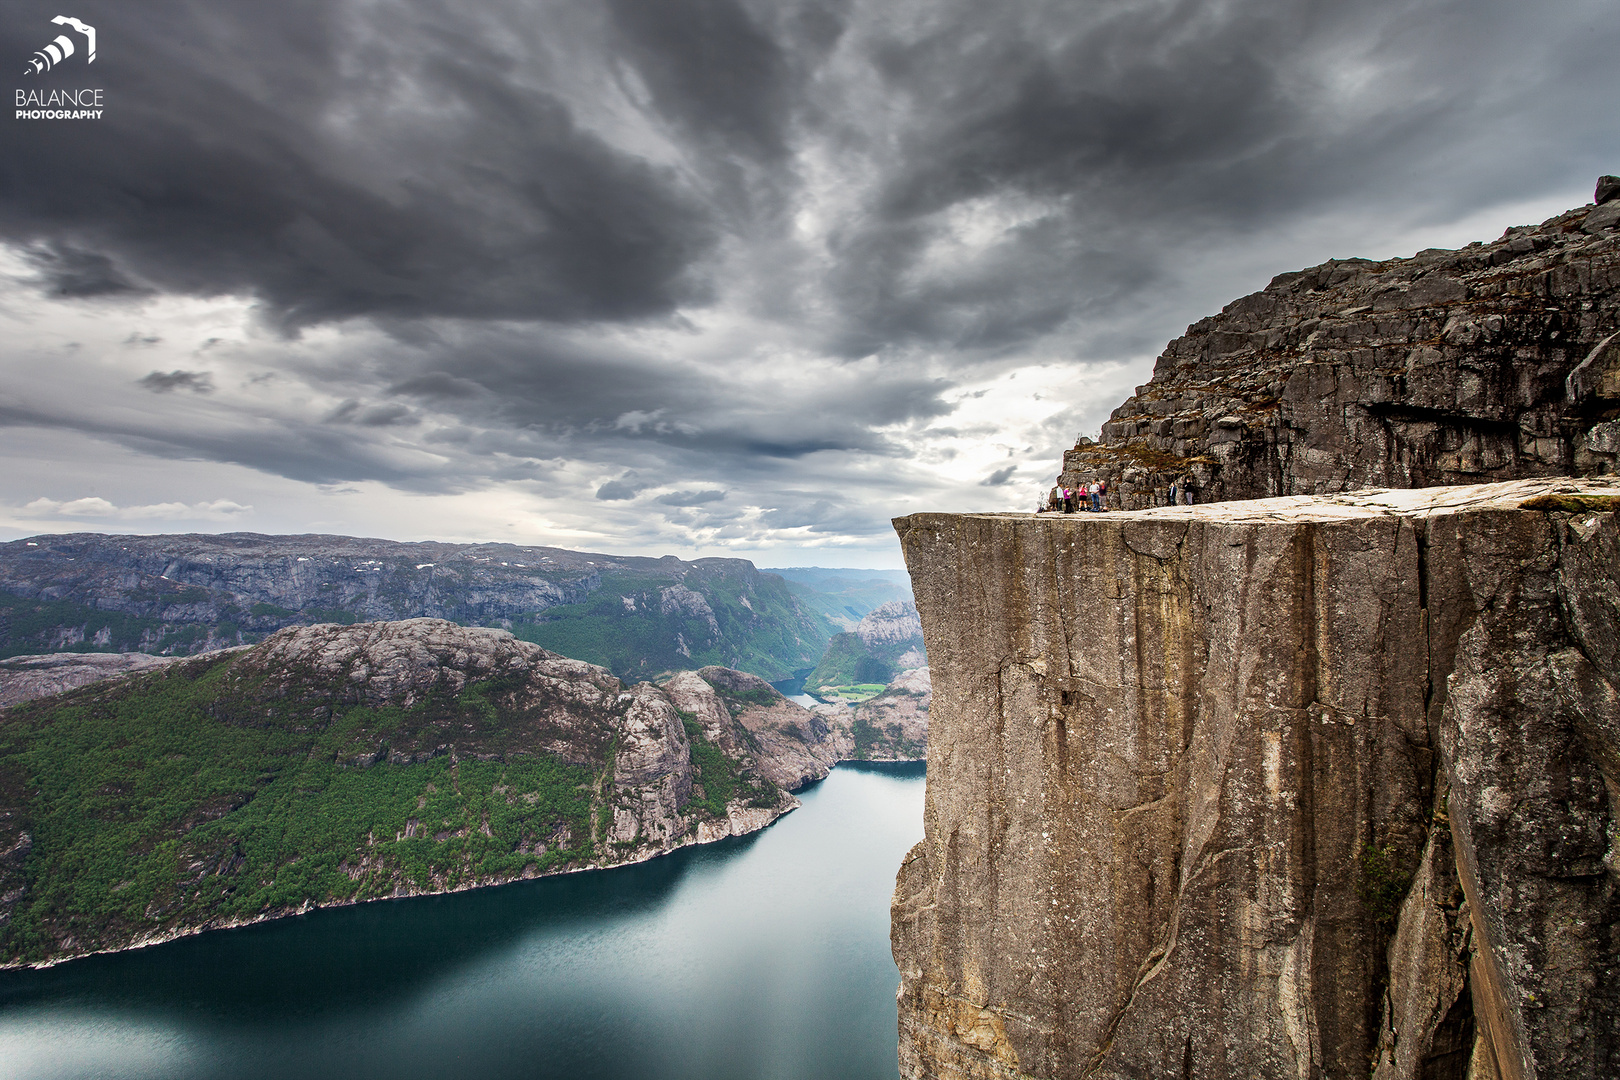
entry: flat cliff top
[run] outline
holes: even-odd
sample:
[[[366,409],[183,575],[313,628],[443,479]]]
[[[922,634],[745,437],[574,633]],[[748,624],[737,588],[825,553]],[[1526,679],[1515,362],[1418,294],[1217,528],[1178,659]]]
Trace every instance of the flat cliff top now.
[[[1421,516],[1496,510],[1612,511],[1620,508],[1620,477],[1548,477],[1478,485],[1462,485],[1404,489],[1372,489],[1322,496],[1288,496],[1265,499],[1175,506],[1129,511],[1058,513],[923,513],[892,519],[897,530],[918,526],[927,518],[1025,519],[1079,524],[1146,521],[1204,521],[1226,523],[1258,523],[1268,521],[1335,521],[1391,516]]]

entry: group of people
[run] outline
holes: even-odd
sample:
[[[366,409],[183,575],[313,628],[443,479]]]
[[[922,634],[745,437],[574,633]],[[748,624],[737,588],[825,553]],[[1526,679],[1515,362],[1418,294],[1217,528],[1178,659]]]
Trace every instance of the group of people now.
[[[1051,489],[1045,507],[1038,507],[1037,512],[1046,510],[1070,513],[1080,510],[1100,512],[1106,508],[1107,482],[1099,480],[1084,484],[1079,489],[1072,489],[1060,482]]]
[[[1077,510],[1099,512],[1107,509],[1108,484],[1106,480],[1096,480],[1076,488],[1071,488],[1060,481],[1051,489],[1043,505],[1037,506],[1037,513],[1047,511],[1071,513]],[[1183,477],[1171,481],[1167,490],[1159,488],[1150,493],[1151,505],[1159,505],[1159,499],[1165,499],[1164,505],[1193,505],[1197,500],[1189,478]]]

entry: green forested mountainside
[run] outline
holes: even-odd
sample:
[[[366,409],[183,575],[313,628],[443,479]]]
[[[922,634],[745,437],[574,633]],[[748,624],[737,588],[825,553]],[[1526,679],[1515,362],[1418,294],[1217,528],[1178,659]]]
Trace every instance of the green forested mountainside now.
[[[719,663],[778,680],[815,665],[836,626],[774,574],[763,574],[746,560],[619,557],[554,548],[491,544],[406,543],[340,536],[269,536],[254,534],[151,536],[71,534],[0,543],[0,657],[59,651],[141,651],[179,656],[254,641],[285,626],[437,617],[467,625],[504,626],[567,655],[602,663],[622,676],[639,679],[666,670]]]
[[[838,634],[832,640],[817,666],[804,680],[805,693],[822,696],[826,688],[888,684],[900,671],[925,666],[926,660],[920,622],[914,604],[909,599],[885,603],[864,616],[852,632]]]
[[[725,753],[652,686],[627,689],[605,671],[552,655],[500,633],[417,619],[406,623],[292,629],[253,649],[189,661],[0,711],[0,965],[27,963],[374,897],[453,889],[561,870],[623,862],[691,841],[700,822],[725,818],[733,804],[779,812],[792,802],[748,761]]]
[[[851,631],[863,616],[886,602],[911,600],[909,579],[904,570],[892,571],[803,567],[772,568],[763,572],[779,575],[787,581],[792,592],[808,608],[824,616],[841,630]]]
[[[741,670],[772,681],[788,679],[812,666],[821,658],[832,628],[803,605],[780,577],[760,573],[739,560],[703,560],[681,575],[603,573],[600,587],[584,602],[547,608],[535,621],[513,621],[513,633],[562,654],[605,666],[629,681],[648,679],[667,671],[715,665]]]
[[[893,661],[873,654],[864,641],[855,633],[840,633],[832,639],[820,661],[805,681],[806,693],[813,693],[825,687],[870,684],[886,685],[894,676],[897,670]]]

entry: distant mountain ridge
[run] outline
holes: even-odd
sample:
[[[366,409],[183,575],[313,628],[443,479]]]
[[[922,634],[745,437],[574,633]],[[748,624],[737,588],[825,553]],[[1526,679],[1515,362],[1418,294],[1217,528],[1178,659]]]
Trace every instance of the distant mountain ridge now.
[[[866,614],[852,631],[834,636],[818,664],[805,681],[805,692],[815,694],[830,687],[887,684],[900,672],[926,666],[927,662],[919,616],[915,604],[908,599],[888,602]]]
[[[127,536],[82,533],[28,538],[0,545],[0,657],[67,650],[182,655],[254,641],[285,626],[435,617],[467,625],[494,625],[573,658],[599,664],[632,681],[677,669],[722,665],[780,681],[815,665],[836,627],[799,598],[781,577],[761,572],[746,560],[625,557],[540,546],[393,541],[340,536],[251,534]]]
[[[797,598],[827,619],[840,631],[853,631],[863,615],[889,601],[911,599],[910,578],[904,570],[870,570],[847,568],[791,567],[763,570],[783,577]]]

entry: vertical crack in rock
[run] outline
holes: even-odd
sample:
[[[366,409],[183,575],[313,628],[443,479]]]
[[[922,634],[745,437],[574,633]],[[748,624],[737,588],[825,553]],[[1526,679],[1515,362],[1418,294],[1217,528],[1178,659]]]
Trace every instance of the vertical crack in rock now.
[[[1101,516],[917,515],[897,521],[935,674],[925,835],[901,868],[894,901],[902,1076],[943,1078],[1338,1077],[1412,1078],[1609,1076],[1620,1070],[1620,899],[1614,810],[1620,790],[1620,536],[1615,482],[1541,479],[1489,485],[1218,504]]]

